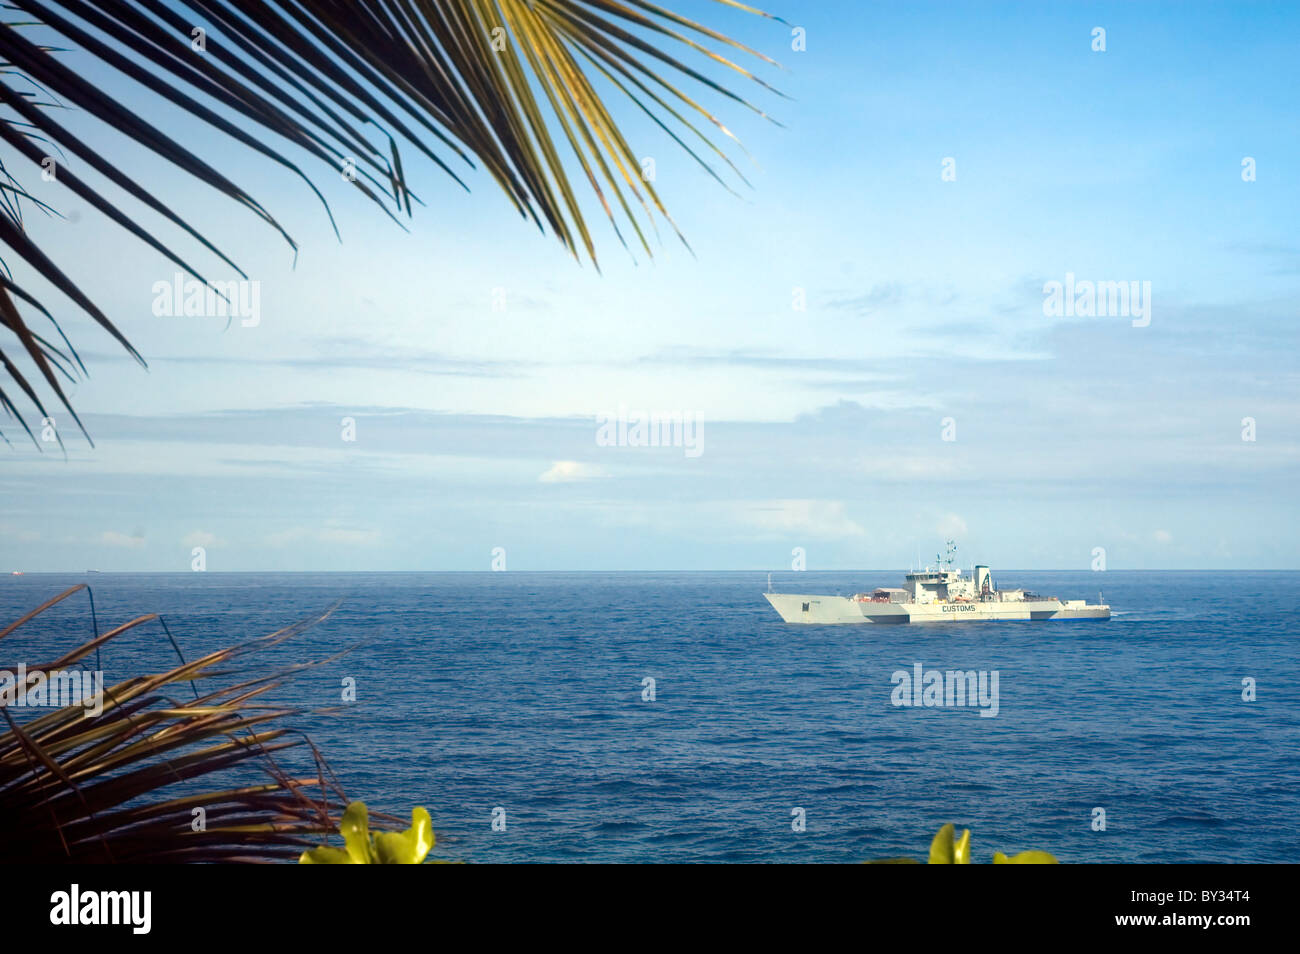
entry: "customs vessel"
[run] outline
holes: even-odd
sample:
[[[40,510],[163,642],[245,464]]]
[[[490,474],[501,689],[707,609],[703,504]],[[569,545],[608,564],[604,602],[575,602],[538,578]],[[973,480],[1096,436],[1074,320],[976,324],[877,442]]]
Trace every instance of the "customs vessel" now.
[[[945,557],[937,557],[937,565],[906,574],[904,588],[884,587],[847,597],[766,592],[765,597],[786,623],[821,624],[936,622],[966,622],[992,620],[1031,620],[1110,619],[1110,608],[1106,603],[1087,604],[1085,600],[1062,600],[1054,596],[1044,596],[1021,589],[996,589],[988,565],[976,564],[970,577],[953,567],[955,545],[949,540]]]

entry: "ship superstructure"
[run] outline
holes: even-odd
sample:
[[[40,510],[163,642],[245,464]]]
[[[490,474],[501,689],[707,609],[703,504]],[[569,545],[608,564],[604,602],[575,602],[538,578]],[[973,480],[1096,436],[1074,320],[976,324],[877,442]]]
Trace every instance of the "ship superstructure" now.
[[[936,566],[907,573],[904,588],[884,587],[849,597],[765,592],[765,597],[786,623],[830,624],[853,623],[897,623],[939,621],[1084,619],[1110,619],[1110,607],[1102,602],[1090,605],[1083,600],[1061,600],[1054,596],[1043,596],[1020,589],[999,590],[994,586],[989,566],[977,563],[969,577],[954,567],[955,543],[948,541],[945,555],[936,558]]]

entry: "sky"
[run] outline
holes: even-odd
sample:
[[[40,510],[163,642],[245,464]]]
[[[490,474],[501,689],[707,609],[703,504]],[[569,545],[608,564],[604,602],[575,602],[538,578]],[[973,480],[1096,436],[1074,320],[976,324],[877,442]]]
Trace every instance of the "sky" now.
[[[109,89],[158,119],[264,204],[299,242],[298,256],[262,222],[86,119],[77,131],[131,159],[131,171],[180,209],[259,282],[259,323],[154,314],[154,286],[176,270],[63,189],[19,173],[67,218],[27,218],[148,360],[147,372],[65,301],[56,312],[91,372],[69,392],[96,446],[55,413],[67,456],[0,421],[0,570],[191,571],[199,547],[207,571],[430,570],[521,570],[905,568],[954,537],[960,562],[1015,568],[1089,569],[1103,550],[1108,569],[1300,568],[1295,486],[1300,465],[1300,377],[1297,373],[1300,9],[1282,4],[773,3],[768,8],[803,30],[805,49],[794,49],[791,27],[707,2],[670,2],[770,55],[781,68],[746,63],[784,95],[730,80],[780,125],[701,92],[753,156],[731,150],[751,184],[730,195],[625,102],[614,105],[636,150],[655,159],[657,186],[694,254],[666,234],[653,259],[628,254],[592,206],[600,272],[521,221],[486,174],[467,172],[468,195],[431,164],[409,157],[405,170],[425,204],[403,230],[325,169],[313,169],[343,235],[337,241],[317,199],[298,180],[109,75]],[[1137,282],[1147,314],[1048,314],[1045,285],[1070,282]],[[620,414],[677,414],[693,424],[694,447],[608,445],[598,425]],[[217,278],[230,278],[192,245],[181,246]]]

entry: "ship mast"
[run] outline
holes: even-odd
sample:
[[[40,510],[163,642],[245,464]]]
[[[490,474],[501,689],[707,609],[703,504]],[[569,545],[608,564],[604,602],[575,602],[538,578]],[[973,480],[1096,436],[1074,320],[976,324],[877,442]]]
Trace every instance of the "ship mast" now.
[[[945,553],[941,559],[937,555],[938,569],[942,570],[946,569],[950,570],[954,562],[954,555],[957,549],[955,543],[952,539],[946,540]]]

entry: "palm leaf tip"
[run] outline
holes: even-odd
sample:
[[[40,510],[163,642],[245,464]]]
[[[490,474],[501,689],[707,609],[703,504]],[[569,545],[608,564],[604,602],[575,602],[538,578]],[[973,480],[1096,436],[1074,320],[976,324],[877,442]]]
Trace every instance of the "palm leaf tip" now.
[[[15,23],[0,23],[0,100],[13,115],[0,118],[0,165],[9,188],[0,190],[0,258],[38,274],[142,363],[142,358],[54,252],[33,240],[22,225],[21,202],[55,210],[55,197],[71,193],[192,277],[203,279],[200,267],[128,212],[120,197],[143,205],[210,257],[242,275],[237,263],[167,202],[130,174],[131,162],[92,147],[74,128],[85,116],[114,128],[185,175],[214,190],[282,236],[296,254],[298,246],[267,208],[181,138],[149,118],[152,111],[114,95],[115,79],[129,80],[177,113],[289,172],[321,202],[330,228],[339,231],[313,169],[335,180],[341,162],[352,158],[356,171],[349,183],[395,222],[420,202],[408,185],[400,146],[416,151],[465,189],[469,186],[449,162],[483,168],[521,215],[555,236],[571,255],[599,267],[597,244],[576,179],[584,181],[620,246],[652,257],[660,220],[690,249],[653,182],[638,176],[639,155],[594,81],[609,79],[617,100],[627,99],[728,190],[727,176],[746,182],[713,135],[740,146],[725,124],[685,88],[691,84],[768,119],[767,112],[706,72],[704,65],[782,95],[732,56],[780,65],[725,33],[646,0],[441,0],[416,4],[401,0],[321,0],[308,4],[251,4],[236,0],[164,4],[151,0],[12,0],[59,41],[37,44]],[[85,433],[59,381],[60,358],[8,302],[2,320],[37,373],[31,381],[12,360],[0,360],[0,372],[13,386],[0,391],[0,406],[31,435],[18,402],[27,402],[47,418],[45,403],[57,402]],[[46,192],[21,189],[10,170],[10,157],[39,165],[52,153],[67,157]],[[63,49],[77,49],[110,79],[80,74]],[[786,23],[746,3],[715,0],[724,10]],[[717,169],[685,145],[688,137],[723,163]],[[31,97],[32,86],[68,109],[55,111]],[[197,53],[189,44],[196,23],[205,29],[206,45]],[[83,167],[108,181],[101,187],[82,175]],[[41,302],[23,297],[23,304],[51,316]]]

